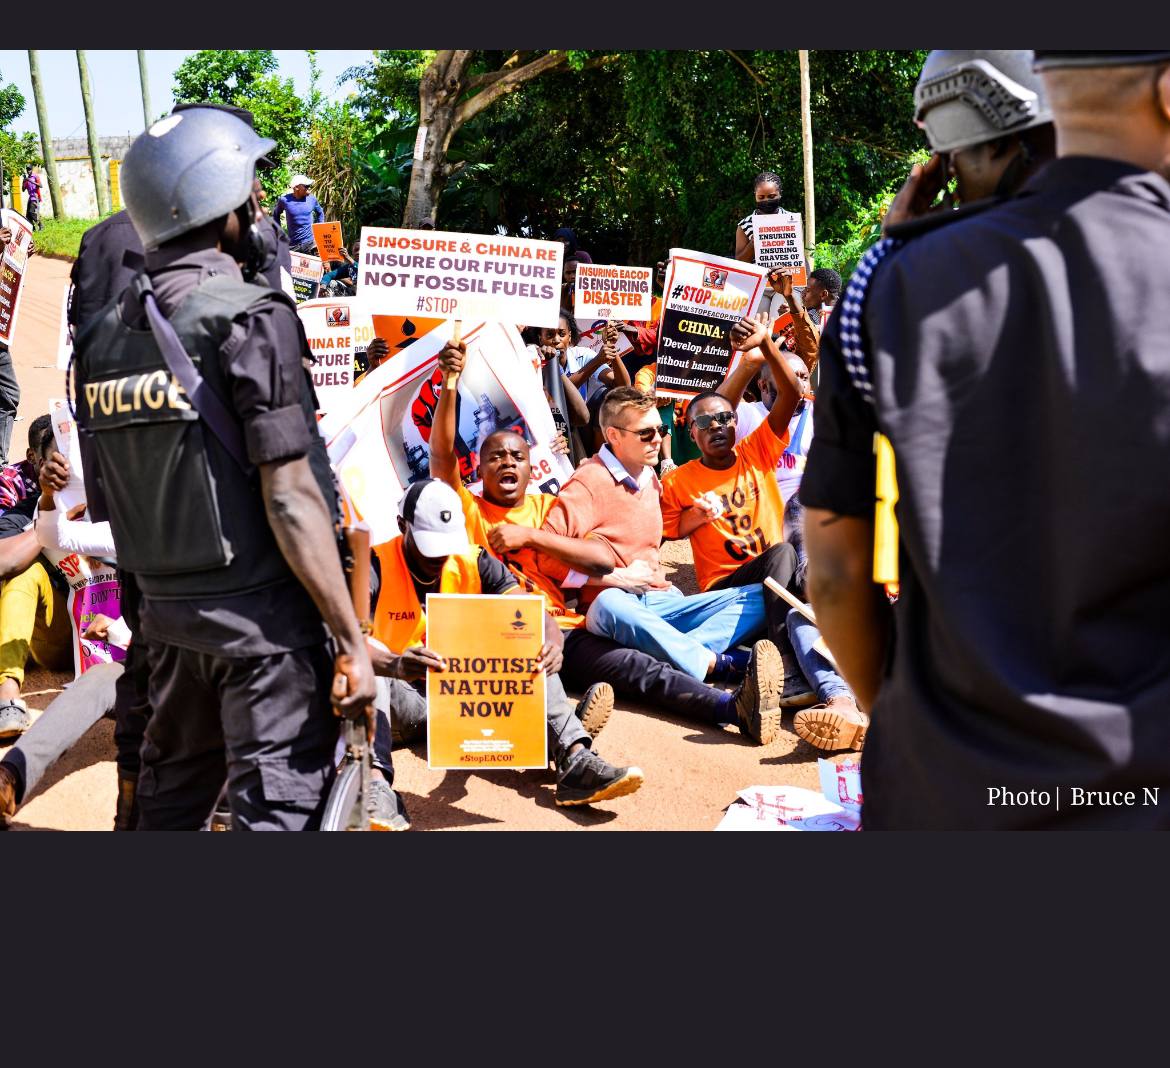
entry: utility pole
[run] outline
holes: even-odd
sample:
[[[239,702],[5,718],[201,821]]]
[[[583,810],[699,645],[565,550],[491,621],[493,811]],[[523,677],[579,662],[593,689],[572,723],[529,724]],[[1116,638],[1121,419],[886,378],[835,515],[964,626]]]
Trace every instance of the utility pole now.
[[[55,158],[53,150],[47,112],[42,88],[37,49],[28,51],[31,78],[40,135],[42,151],[54,217],[59,220],[64,217]]]
[[[137,50],[137,55],[140,78],[144,123],[144,127],[148,129],[152,122],[152,111],[150,103],[148,77],[145,50]]]
[[[799,50],[800,94],[805,203],[804,224],[804,233],[806,244],[806,256],[810,267],[814,266],[812,253],[815,246],[815,206],[813,168],[813,143],[811,121],[811,91],[809,69],[809,50]]]
[[[109,196],[102,170],[98,139],[93,113],[92,94],[87,63],[84,50],[76,50],[84,112],[86,124],[89,152],[92,165],[99,216],[103,216],[109,213]]]

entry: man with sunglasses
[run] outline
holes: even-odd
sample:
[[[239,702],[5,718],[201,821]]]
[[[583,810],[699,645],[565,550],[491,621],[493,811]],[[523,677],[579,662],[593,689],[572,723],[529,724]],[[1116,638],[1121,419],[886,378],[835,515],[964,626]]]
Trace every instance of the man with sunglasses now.
[[[565,562],[546,555],[541,561],[542,570],[564,588],[580,587],[578,610],[585,611],[587,632],[668,663],[697,681],[743,681],[738,692],[715,697],[709,712],[715,724],[737,723],[741,731],[764,745],[775,739],[780,727],[779,691],[783,676],[779,652],[770,640],[757,641],[750,653],[736,648],[765,630],[763,586],[758,585],[685,596],[665,577],[659,553],[662,536],[661,486],[653,471],[664,429],[653,397],[631,387],[611,389],[600,409],[599,420],[606,443],[596,456],[582,464],[563,488],[541,529],[564,538],[596,538],[611,547],[623,588],[614,585],[614,574],[597,579],[575,574]]]
[[[788,424],[805,391],[772,338],[768,318],[756,319],[743,319],[731,329],[730,344],[748,354],[761,353],[771,371],[777,394],[763,423],[737,446],[736,438],[737,413],[728,399],[713,391],[704,391],[691,400],[687,414],[688,431],[702,455],[665,476],[662,497],[663,531],[667,539],[690,539],[699,587],[704,591],[752,587],[769,577],[787,589],[792,583],[797,564],[796,551],[784,541],[784,504],[775,473],[789,439]],[[788,605],[769,590],[765,590],[769,636],[779,647],[785,643]]]

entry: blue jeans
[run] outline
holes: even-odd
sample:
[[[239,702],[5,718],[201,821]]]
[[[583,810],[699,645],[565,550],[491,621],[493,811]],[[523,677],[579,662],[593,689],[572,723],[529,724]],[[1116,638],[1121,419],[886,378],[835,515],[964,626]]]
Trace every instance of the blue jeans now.
[[[813,644],[820,636],[819,629],[795,609],[791,609],[787,616],[788,631],[798,662],[805,677],[815,690],[820,703],[827,703],[832,697],[841,696],[853,697],[852,691],[844,680],[833,668],[827,659],[813,648]]]
[[[586,617],[586,628],[592,633],[666,661],[696,679],[705,680],[712,661],[712,653],[721,653],[752,637],[762,635],[766,628],[766,611],[762,584],[758,584],[686,596],[673,586],[666,590],[653,590],[640,595],[608,587],[592,602]]]

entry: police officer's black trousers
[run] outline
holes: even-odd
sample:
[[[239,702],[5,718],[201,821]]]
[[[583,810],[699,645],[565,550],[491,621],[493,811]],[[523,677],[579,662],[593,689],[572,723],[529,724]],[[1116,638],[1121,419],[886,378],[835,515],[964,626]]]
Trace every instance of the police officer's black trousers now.
[[[117,680],[114,710],[115,725],[114,738],[117,751],[117,767],[126,776],[137,778],[141,761],[140,752],[151,710],[149,700],[150,657],[147,644],[142,638],[136,636],[127,651],[124,666],[125,670]]]
[[[340,726],[328,699],[334,663],[326,643],[290,652],[250,658],[228,658],[152,641],[150,689],[151,716],[146,728],[138,790],[139,830],[199,829],[209,816],[226,777],[234,830],[316,830],[335,769],[333,757]]]
[[[711,585],[710,590],[728,589],[762,583],[765,577],[770,577],[786,590],[793,586],[798,564],[797,553],[791,544],[784,542],[770,547],[762,554],[746,562],[735,571]],[[765,586],[763,591],[768,625],[768,636],[782,651],[791,644],[787,628],[787,615],[791,606]]]

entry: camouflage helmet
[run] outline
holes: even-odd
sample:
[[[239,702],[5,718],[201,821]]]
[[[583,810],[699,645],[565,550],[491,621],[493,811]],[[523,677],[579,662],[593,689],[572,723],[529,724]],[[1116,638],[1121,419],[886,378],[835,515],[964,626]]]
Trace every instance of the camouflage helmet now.
[[[1033,72],[1033,56],[1030,50],[932,50],[928,56],[915,89],[915,122],[924,129],[932,152],[948,152],[987,142],[1053,120],[1040,75]]]
[[[119,171],[122,196],[131,221],[148,252],[169,240],[223,216],[244,204],[251,196],[257,160],[276,145],[273,140],[259,137],[247,123],[223,110],[197,107],[167,116],[152,125],[132,143]]]

